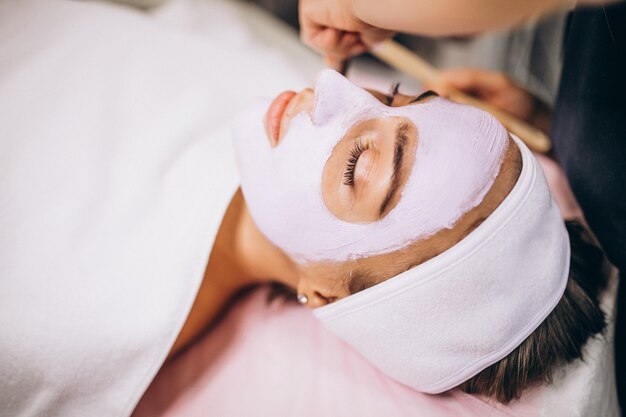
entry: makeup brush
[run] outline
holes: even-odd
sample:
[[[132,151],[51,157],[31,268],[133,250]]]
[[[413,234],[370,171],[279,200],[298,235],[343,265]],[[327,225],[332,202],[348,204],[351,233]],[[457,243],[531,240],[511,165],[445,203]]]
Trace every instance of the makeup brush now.
[[[549,137],[540,130],[511,114],[481,100],[466,94],[448,84],[447,86],[448,98],[457,102],[474,106],[489,112],[495,117],[512,133],[519,137],[532,150],[542,153],[547,153],[552,146]],[[440,85],[445,83],[437,69],[412,51],[389,38],[375,47],[370,52],[379,59],[394,68],[409,75],[426,84]]]

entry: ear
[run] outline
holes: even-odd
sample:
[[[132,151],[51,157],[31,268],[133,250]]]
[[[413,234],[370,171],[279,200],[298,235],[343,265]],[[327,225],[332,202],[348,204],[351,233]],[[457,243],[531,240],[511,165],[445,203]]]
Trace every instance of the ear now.
[[[305,295],[308,300],[306,306],[312,308],[320,307],[331,303],[350,294],[343,287],[344,277],[338,270],[330,271],[325,268],[313,268],[305,272],[307,273],[302,274],[297,286],[297,293]]]
[[[308,300],[306,304],[307,307],[314,308],[320,307],[331,303],[337,300],[339,297],[329,292],[327,292],[322,289],[313,287],[314,286],[299,285],[297,291],[299,295],[302,294],[306,296]]]

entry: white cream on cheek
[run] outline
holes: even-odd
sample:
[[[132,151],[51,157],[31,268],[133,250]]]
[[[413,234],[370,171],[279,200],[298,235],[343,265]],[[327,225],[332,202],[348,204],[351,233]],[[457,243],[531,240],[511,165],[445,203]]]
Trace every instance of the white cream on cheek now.
[[[271,148],[263,130],[262,117],[268,102],[263,103],[236,120],[234,135],[243,193],[254,221],[267,238],[298,261],[343,261],[354,258],[389,252],[403,247],[412,242],[429,236],[444,228],[450,228],[461,216],[481,202],[496,177],[508,140],[508,133],[494,118],[483,111],[437,98],[423,104],[394,108],[387,107],[334,71],[326,70],[318,78],[313,114],[301,113],[292,120],[288,131],[276,148]],[[336,144],[353,125],[366,119],[393,116],[407,117],[417,127],[418,141],[415,161],[399,202],[382,220],[365,223],[351,223],[339,219],[330,212],[323,202],[322,177],[324,166]],[[355,174],[361,178],[370,174],[375,158],[367,158],[364,152],[359,159]]]

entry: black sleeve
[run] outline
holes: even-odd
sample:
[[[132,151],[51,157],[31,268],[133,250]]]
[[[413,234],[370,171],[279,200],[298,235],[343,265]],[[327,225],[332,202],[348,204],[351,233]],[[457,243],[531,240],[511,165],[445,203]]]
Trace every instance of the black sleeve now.
[[[552,125],[552,135],[556,154],[563,167],[590,226],[595,233],[612,263],[622,270],[626,268],[626,2],[609,7],[577,10],[571,16],[565,39],[563,72]]]
[[[611,6],[575,10],[571,15],[564,41],[564,66],[554,116],[551,134],[556,155],[561,163],[588,222],[610,260],[621,272],[621,277],[626,277],[626,3],[622,2]],[[621,282],[618,299],[616,333],[616,359],[619,397],[622,408],[626,410],[626,282]]]

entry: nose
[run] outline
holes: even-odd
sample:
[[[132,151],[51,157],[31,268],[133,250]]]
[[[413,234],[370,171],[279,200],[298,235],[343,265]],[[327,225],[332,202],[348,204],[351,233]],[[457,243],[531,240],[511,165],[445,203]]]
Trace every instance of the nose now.
[[[313,108],[314,92],[311,88],[306,88],[293,96],[290,100],[281,118],[278,123],[279,125],[277,138],[275,146],[279,144],[281,140],[287,133],[292,119],[300,113],[305,112],[311,113]]]

